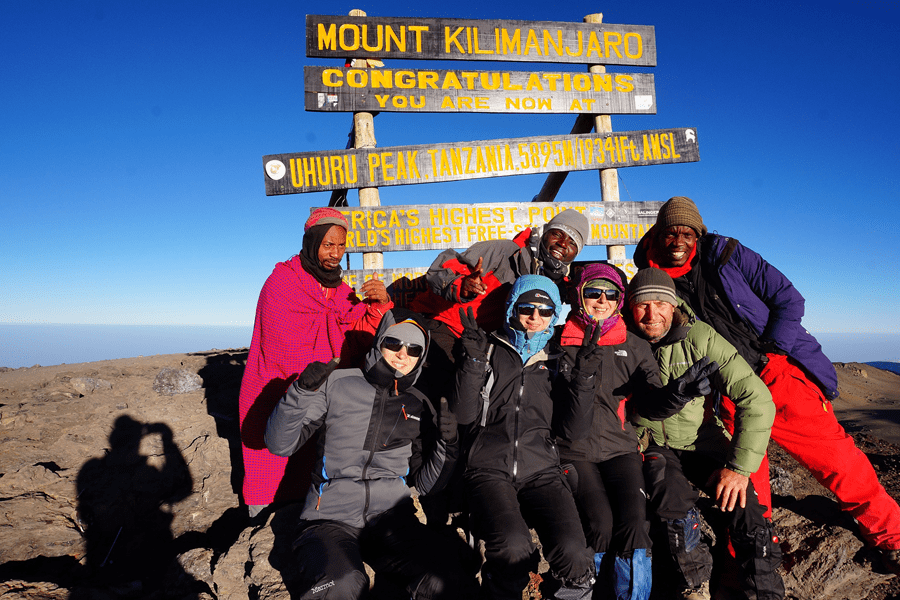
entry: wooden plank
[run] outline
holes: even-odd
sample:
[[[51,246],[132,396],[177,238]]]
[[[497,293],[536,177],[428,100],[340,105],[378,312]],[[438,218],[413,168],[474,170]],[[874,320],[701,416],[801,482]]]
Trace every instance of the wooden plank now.
[[[553,172],[590,170],[700,161],[696,128],[673,129],[514,138],[427,145],[401,146],[269,155],[263,157],[266,195],[276,195],[334,190],[440,182]]]
[[[558,72],[486,71],[406,69],[367,69],[307,66],[304,71],[305,107],[306,111],[341,112],[374,111],[392,112],[511,113],[550,114],[557,113],[656,114],[656,103],[653,73],[611,73],[601,74]]]
[[[591,235],[585,245],[635,244],[655,222],[661,201],[604,203],[595,202],[455,204],[438,204],[422,206],[340,207],[335,208],[347,217],[350,227],[347,236],[346,252],[380,252],[466,248],[479,241],[509,239],[525,228],[542,226],[564,209],[572,208],[586,215],[590,225]]]
[[[306,15],[306,55],[310,57],[400,59],[479,60],[511,62],[540,62],[648,66],[656,66],[655,30],[653,26],[506,20],[470,20],[435,18],[359,17],[324,15]]]

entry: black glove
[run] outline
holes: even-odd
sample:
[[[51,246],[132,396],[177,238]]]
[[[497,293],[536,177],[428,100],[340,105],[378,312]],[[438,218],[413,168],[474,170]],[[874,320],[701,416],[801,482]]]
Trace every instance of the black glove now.
[[[297,381],[297,385],[301,388],[311,391],[315,391],[325,382],[328,377],[335,369],[340,361],[339,357],[335,357],[326,364],[320,361],[314,361],[307,366],[300,375]]]
[[[439,427],[440,431],[441,439],[450,444],[456,443],[458,435],[458,422],[454,414],[450,411],[448,402],[446,398],[442,397],[440,401]]]
[[[480,328],[475,320],[472,307],[468,307],[466,312],[461,306],[459,310],[460,316],[460,320],[463,327],[463,331],[460,337],[460,341],[464,351],[468,357],[479,361],[486,362],[487,358],[487,354],[488,342],[486,333]]]
[[[699,396],[705,396],[713,392],[709,379],[719,368],[718,363],[709,359],[708,357],[703,357],[686,370],[683,375],[669,382],[667,387],[675,399],[683,405]]]
[[[575,376],[587,379],[595,374],[599,374],[602,352],[602,348],[596,344],[601,336],[602,322],[595,324],[592,336],[585,335],[575,358],[574,372]]]

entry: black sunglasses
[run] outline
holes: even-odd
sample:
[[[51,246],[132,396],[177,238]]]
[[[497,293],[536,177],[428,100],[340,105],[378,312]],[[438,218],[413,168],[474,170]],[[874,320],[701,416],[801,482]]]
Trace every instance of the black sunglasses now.
[[[540,316],[545,318],[550,317],[555,313],[555,308],[543,306],[538,306],[531,304],[519,304],[515,306],[517,314],[521,316],[531,316],[536,309]]]
[[[615,289],[589,288],[583,289],[583,297],[586,299],[598,300],[605,295],[607,300],[611,302],[618,302],[620,295],[620,291]]]
[[[424,348],[420,345],[407,343],[393,337],[385,337],[382,342],[381,347],[382,349],[386,349],[392,352],[399,352],[404,347],[406,347],[408,356],[417,358],[422,355]]]

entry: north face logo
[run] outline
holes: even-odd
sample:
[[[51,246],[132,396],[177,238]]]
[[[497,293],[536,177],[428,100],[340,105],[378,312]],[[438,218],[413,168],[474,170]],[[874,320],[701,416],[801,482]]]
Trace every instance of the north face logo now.
[[[627,351],[619,349],[621,350],[615,350],[615,355],[621,357],[626,357],[628,356]]]

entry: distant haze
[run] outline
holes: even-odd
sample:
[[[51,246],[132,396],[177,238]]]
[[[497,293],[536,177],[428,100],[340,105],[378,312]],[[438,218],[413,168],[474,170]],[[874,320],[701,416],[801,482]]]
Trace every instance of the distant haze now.
[[[0,323],[0,366],[13,368],[77,363],[160,354],[185,353],[219,349],[238,348],[250,346],[252,326],[134,326],[110,325],[22,324]],[[831,362],[900,362],[900,334],[825,333],[816,335]]]

